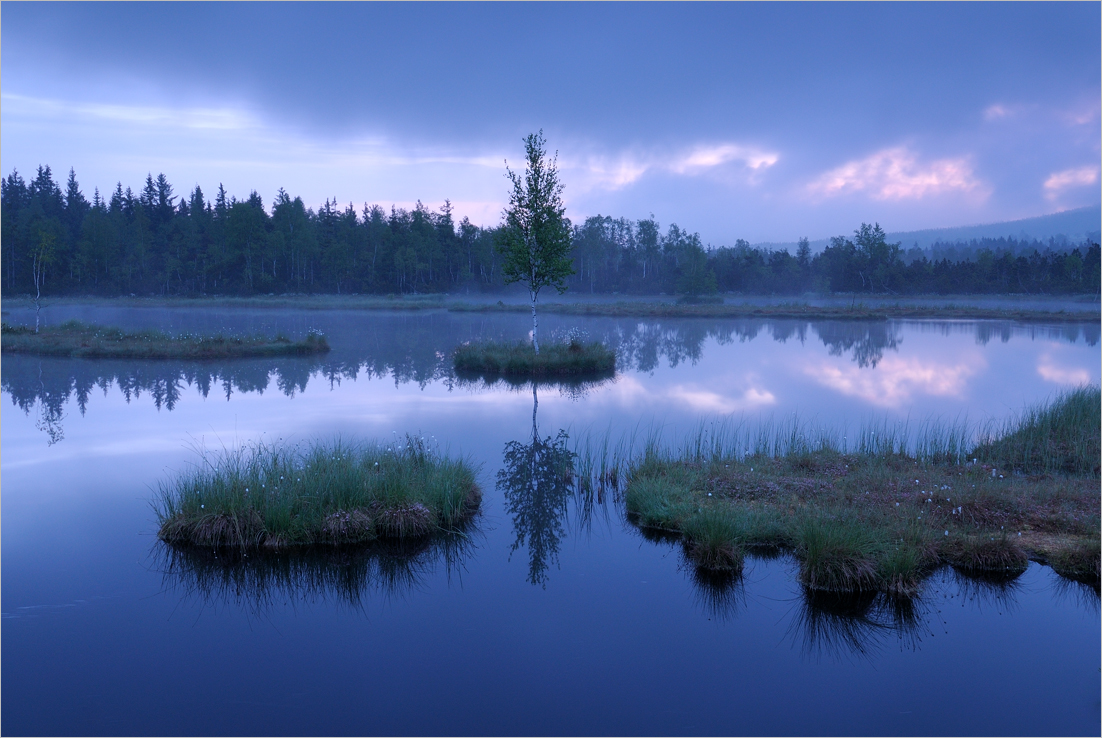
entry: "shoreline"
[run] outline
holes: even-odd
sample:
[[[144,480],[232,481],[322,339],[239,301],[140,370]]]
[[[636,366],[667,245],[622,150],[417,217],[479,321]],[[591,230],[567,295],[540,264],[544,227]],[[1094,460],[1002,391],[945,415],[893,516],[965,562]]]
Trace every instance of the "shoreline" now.
[[[997,295],[913,296],[892,300],[876,294],[849,298],[845,295],[803,296],[783,300],[761,296],[727,296],[723,303],[680,303],[664,297],[639,296],[633,299],[610,298],[575,301],[549,300],[538,305],[540,313],[594,317],[670,318],[741,318],[882,321],[887,320],[1008,320],[1021,322],[1102,323],[1102,302],[1084,295],[1038,299],[1034,296]],[[384,296],[366,295],[300,295],[237,297],[58,297],[44,307],[81,305],[105,307],[337,310],[395,312],[443,311],[461,313],[529,313],[530,304],[509,296],[462,299],[447,295]],[[20,297],[3,300],[3,312],[34,308],[33,300]],[[1014,307],[977,305],[1008,300],[1021,303]],[[1082,305],[1084,309],[1066,309],[1070,305]],[[941,304],[922,304],[933,300]]]

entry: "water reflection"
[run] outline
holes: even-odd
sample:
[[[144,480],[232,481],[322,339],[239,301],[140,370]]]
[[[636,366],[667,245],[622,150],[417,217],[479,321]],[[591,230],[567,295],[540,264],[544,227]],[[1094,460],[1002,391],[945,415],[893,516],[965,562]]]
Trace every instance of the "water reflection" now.
[[[711,619],[722,621],[733,620],[746,605],[746,591],[742,574],[725,571],[711,571],[703,569],[685,560],[683,568],[687,570],[692,581],[694,594],[698,607]]]
[[[548,565],[557,564],[560,542],[565,536],[565,523],[569,498],[573,490],[575,453],[567,448],[568,434],[561,428],[554,437],[540,438],[537,421],[538,402],[537,385],[532,383],[533,406],[531,442],[510,441],[504,447],[502,467],[497,474],[497,487],[504,492],[507,512],[512,516],[515,538],[511,553],[526,545],[529,555],[529,573],[527,579],[532,584],[546,586]]]
[[[154,568],[162,573],[162,591],[179,596],[183,602],[195,602],[205,607],[236,606],[258,616],[283,606],[301,604],[335,604],[363,611],[371,598],[403,596],[426,585],[429,578],[442,567],[449,579],[463,571],[476,546],[474,542],[479,533],[473,522],[468,522],[461,530],[410,542],[386,542],[351,548],[312,547],[303,550],[275,553],[250,553],[157,543],[152,553]]]
[[[890,645],[903,650],[918,651],[926,638],[934,636],[934,629],[947,627],[941,609],[953,604],[984,614],[1010,614],[1019,609],[1019,596],[1026,594],[1020,579],[1021,574],[979,573],[944,567],[927,579],[920,595],[907,598],[876,592],[835,593],[815,591],[801,586],[790,611],[786,637],[808,657],[817,660],[873,659]],[[702,570],[683,555],[679,566],[688,576],[699,611],[710,620],[734,621],[747,604],[744,575]],[[1056,597],[1071,599],[1077,606],[1097,613],[1100,600],[1097,587],[1056,576],[1053,584]],[[680,536],[648,529],[637,529],[643,538],[663,546],[681,547]],[[782,559],[788,556],[779,550],[755,549],[748,558],[760,561]]]
[[[1058,575],[1053,581],[1053,593],[1057,599],[1073,603],[1077,608],[1098,615],[1102,604],[1102,589],[1097,582],[1089,582],[1072,580]]]
[[[917,598],[901,598],[875,592],[843,593],[820,592],[804,588],[790,623],[788,634],[791,639],[799,642],[805,655],[820,659],[825,656],[835,659],[846,657],[868,658],[879,652],[890,639],[894,638],[902,649],[917,650],[924,634],[928,634],[929,603]]]
[[[469,317],[443,313],[422,316],[344,315],[323,327],[335,349],[326,357],[297,357],[210,362],[78,360],[5,355],[0,385],[28,416],[37,404],[37,423],[52,444],[64,439],[64,405],[73,398],[83,416],[94,391],[117,386],[128,401],[147,395],[159,409],[173,410],[190,389],[207,398],[212,392],[230,398],[236,393],[263,393],[273,386],[289,397],[303,392],[311,381],[326,381],[331,387],[362,377],[394,380],[395,386],[412,382],[423,388],[433,381],[468,389],[474,380],[454,376],[450,351],[462,340],[507,339],[523,321],[511,316]],[[852,363],[848,369],[832,364],[806,370],[820,384],[882,406],[898,407],[916,392],[956,396],[974,368],[935,361],[936,357],[900,355],[904,332],[974,335],[977,344],[1018,338],[1098,345],[1099,324],[1031,325],[1002,321],[972,322],[889,321],[812,321],[793,319],[687,319],[649,320],[586,318],[587,333],[617,350],[619,372],[652,372],[664,363],[672,368],[702,361],[708,340],[723,346],[769,336],[778,343],[820,341],[830,356],[846,356]],[[1045,380],[1060,383],[1079,382],[1091,372],[1046,355],[1035,369]],[[602,377],[583,382],[557,385],[562,392],[578,398],[593,389]],[[709,411],[724,412],[762,403],[745,399],[712,405]],[[482,379],[482,386],[492,389],[498,380]],[[548,316],[566,326],[568,318]]]
[[[917,356],[901,357],[894,356],[884,360],[874,373],[860,368],[846,365],[842,366],[827,362],[812,363],[804,367],[804,374],[820,384],[840,394],[858,398],[867,404],[887,408],[899,408],[912,402],[915,395],[964,398],[969,379],[988,366],[984,356],[977,354],[970,356],[956,356],[953,362],[921,358]]]
[[[1021,572],[1012,575],[969,572],[944,566],[929,578],[918,596],[907,598],[878,593],[823,593],[802,588],[801,597],[794,610],[788,633],[806,655],[815,658],[872,658],[893,641],[901,650],[918,651],[925,636],[934,636],[934,627],[946,627],[941,608],[957,603],[980,613],[993,610],[1002,613],[1014,612],[1018,607],[1018,596],[1023,593],[1020,581]]]
[[[885,350],[897,350],[902,340],[900,324],[887,321],[819,321],[748,319],[732,319],[721,321],[682,321],[620,324],[615,339],[620,365],[646,372],[654,371],[664,358],[672,369],[682,363],[696,363],[702,358],[704,343],[710,339],[721,345],[752,341],[764,332],[782,344],[793,338],[803,344],[812,333],[819,338],[833,356],[849,355],[860,367],[875,367],[882,357]]]
[[[869,367],[875,368],[882,358],[885,350],[897,351],[902,339],[900,326],[895,323],[856,323],[828,322],[818,325],[819,337],[828,348],[831,356],[843,356],[848,352],[857,366],[862,368]]]
[[[449,389],[459,388],[471,391],[492,391],[500,387],[514,391],[525,391],[531,386],[534,394],[537,386],[557,389],[562,396],[575,400],[582,399],[591,392],[614,379],[614,373],[610,372],[587,376],[583,378],[573,378],[533,381],[527,378],[521,378],[498,375],[485,375],[477,373],[463,374],[446,379],[445,382]]]
[[[1020,579],[1021,572],[1014,573],[973,571],[951,568],[945,572],[956,591],[950,595],[950,599],[959,599],[961,606],[971,606],[980,611],[1014,612],[1018,608],[1017,597],[1023,591]]]

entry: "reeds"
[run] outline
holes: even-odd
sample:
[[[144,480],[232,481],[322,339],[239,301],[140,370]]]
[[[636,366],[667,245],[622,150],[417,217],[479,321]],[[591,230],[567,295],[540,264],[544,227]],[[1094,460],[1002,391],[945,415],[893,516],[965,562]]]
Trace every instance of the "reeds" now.
[[[379,538],[402,539],[417,538],[456,527],[476,513],[481,501],[474,470],[466,460],[452,460],[431,449],[424,437],[408,435],[389,444],[375,443],[360,444],[339,442],[314,445],[306,449],[260,443],[212,456],[204,455],[197,467],[160,486],[155,506],[159,524],[159,537],[167,542],[215,548],[276,549],[293,546],[363,544]]]
[[[171,335],[155,330],[127,332],[115,327],[99,326],[74,320],[54,327],[46,327],[37,332],[22,326],[1,325],[3,352],[84,358],[161,359],[218,359],[320,354],[328,352],[330,348],[325,335],[311,331],[303,340],[295,342],[284,335],[244,337],[190,334]]]
[[[531,344],[523,341],[515,343],[483,342],[460,345],[454,352],[454,369],[459,374],[498,375],[532,377],[582,376],[610,375],[615,372],[616,360],[615,351],[602,343],[574,341],[544,344],[541,348],[540,354],[536,354]]]
[[[972,453],[975,457],[1001,468],[1028,473],[1039,472],[1100,475],[1102,419],[1102,391],[1099,387],[1084,386],[1060,394],[1052,401],[1027,408],[1019,417],[1013,418],[1000,427],[986,430]]]

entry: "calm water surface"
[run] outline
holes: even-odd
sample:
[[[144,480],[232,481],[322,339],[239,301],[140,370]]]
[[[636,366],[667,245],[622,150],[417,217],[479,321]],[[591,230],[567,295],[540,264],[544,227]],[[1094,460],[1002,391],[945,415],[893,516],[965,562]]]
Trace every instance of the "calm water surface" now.
[[[547,335],[577,327],[618,347],[622,369],[615,380],[581,386],[519,386],[457,380],[446,357],[459,341],[481,338],[522,338],[529,324],[522,315],[311,311],[50,307],[49,321],[77,318],[134,328],[302,334],[320,328],[335,349],[326,357],[208,363],[85,361],[5,356],[2,366],[2,731],[7,734],[483,734],[1096,734],[1100,730],[1098,593],[1066,582],[1037,564],[1012,582],[980,582],[944,570],[909,607],[878,599],[806,599],[790,559],[753,560],[738,583],[706,581],[685,564],[676,543],[647,540],[624,521],[614,499],[579,500],[563,489],[536,496],[515,473],[518,459],[533,450],[533,408],[540,444],[566,431],[570,446],[585,436],[641,439],[656,430],[675,443],[707,421],[725,418],[751,426],[795,418],[850,436],[867,423],[997,422],[1063,388],[1100,380],[1099,323],[1061,326],[984,322],[651,321],[542,317]],[[157,542],[151,500],[157,485],[208,451],[250,442],[391,437],[418,432],[450,453],[468,455],[480,466],[485,511],[465,536],[411,550],[257,560],[229,560],[174,553]],[[18,323],[34,316],[14,310],[5,319]]]

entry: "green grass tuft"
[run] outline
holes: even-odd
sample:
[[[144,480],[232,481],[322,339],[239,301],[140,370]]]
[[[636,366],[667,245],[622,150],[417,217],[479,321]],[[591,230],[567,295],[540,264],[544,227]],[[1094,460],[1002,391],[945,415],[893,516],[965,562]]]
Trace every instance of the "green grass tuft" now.
[[[1028,556],[1017,543],[1005,534],[985,535],[963,535],[944,548],[944,558],[954,566],[965,571],[1017,574],[1024,572],[1028,565]]]
[[[1062,576],[1073,581],[1091,584],[1097,589],[1100,578],[1100,565],[1102,565],[1102,550],[1098,539],[1084,538],[1070,543],[1054,552],[1049,558],[1049,563],[1056,572]]]
[[[800,579],[808,587],[813,590],[836,592],[877,590],[877,565],[875,559],[877,551],[877,542],[868,530],[859,521],[850,519],[831,519],[826,516],[816,515],[807,517],[796,527],[796,551],[801,563]]]
[[[408,436],[391,444],[317,444],[306,450],[261,444],[206,458],[196,468],[161,486],[155,506],[159,522],[159,537],[167,542],[218,548],[222,547],[279,549],[287,546],[360,544],[379,538],[408,539],[453,529],[476,513],[481,500],[473,469],[466,461],[448,459],[430,450],[422,437]]]
[[[698,566],[708,570],[719,571],[741,572],[743,567],[743,547],[746,537],[746,523],[737,512],[732,510],[714,511],[689,516],[681,528],[685,541],[686,556]]]

